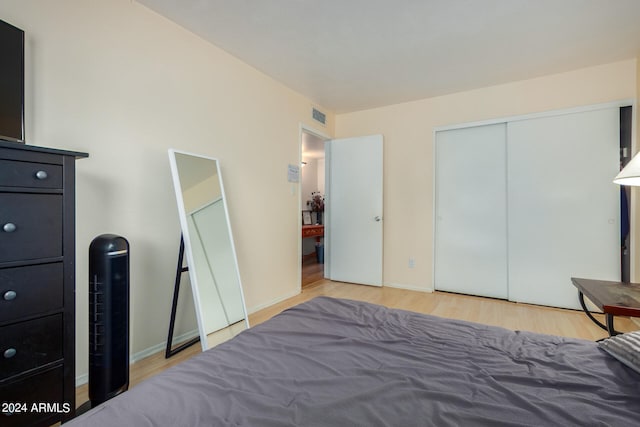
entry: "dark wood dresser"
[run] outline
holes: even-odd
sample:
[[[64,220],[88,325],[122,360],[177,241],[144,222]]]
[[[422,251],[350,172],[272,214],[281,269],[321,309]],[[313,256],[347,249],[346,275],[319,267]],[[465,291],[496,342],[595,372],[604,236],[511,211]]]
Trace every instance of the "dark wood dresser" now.
[[[48,425],[73,418],[75,410],[75,160],[88,154],[0,141],[0,426]]]

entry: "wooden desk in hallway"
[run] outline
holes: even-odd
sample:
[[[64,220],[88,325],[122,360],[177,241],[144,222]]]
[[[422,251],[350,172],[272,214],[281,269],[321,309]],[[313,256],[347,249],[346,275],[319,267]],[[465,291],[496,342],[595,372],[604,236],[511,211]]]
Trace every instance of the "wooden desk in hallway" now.
[[[320,224],[321,225],[302,225],[302,238],[314,237],[316,238],[316,242],[320,242],[320,238],[324,237],[324,225]]]

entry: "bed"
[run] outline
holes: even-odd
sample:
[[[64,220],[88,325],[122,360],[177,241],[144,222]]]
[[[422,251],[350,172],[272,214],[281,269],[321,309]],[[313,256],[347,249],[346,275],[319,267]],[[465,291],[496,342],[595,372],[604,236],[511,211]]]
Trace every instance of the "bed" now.
[[[612,357],[593,342],[518,331],[425,315],[352,300],[319,297],[288,310],[218,346],[167,370],[66,424],[70,426],[261,426],[511,426],[590,425],[623,426],[638,425],[640,418],[640,374]]]

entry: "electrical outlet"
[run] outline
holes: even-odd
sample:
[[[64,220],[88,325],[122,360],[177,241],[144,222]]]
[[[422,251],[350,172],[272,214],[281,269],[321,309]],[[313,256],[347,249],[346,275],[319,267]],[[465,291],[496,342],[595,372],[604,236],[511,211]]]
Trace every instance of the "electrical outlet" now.
[[[408,267],[410,268],[414,268],[415,266],[415,259],[412,257],[410,257],[408,263]]]

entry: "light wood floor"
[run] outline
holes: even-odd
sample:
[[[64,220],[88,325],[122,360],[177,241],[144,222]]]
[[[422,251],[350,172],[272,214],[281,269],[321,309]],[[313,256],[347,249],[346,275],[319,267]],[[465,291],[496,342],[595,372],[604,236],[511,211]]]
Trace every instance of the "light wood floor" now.
[[[567,310],[524,304],[515,303],[494,299],[469,296],[440,292],[427,293],[384,287],[363,286],[330,281],[322,279],[304,287],[301,294],[250,315],[249,320],[251,325],[257,325],[288,308],[318,296],[326,296],[359,300],[422,313],[504,327],[513,330],[526,330],[541,333],[594,340],[606,337],[606,332],[594,325],[582,311]],[[134,386],[145,379],[157,374],[170,367],[187,359],[200,352],[200,345],[197,344],[167,360],[163,352],[153,355],[131,365],[130,378],[130,387]],[[638,325],[626,318],[616,318],[616,329],[624,332],[639,329]],[[88,400],[88,385],[77,387],[77,407]],[[602,316],[596,315],[602,320]]]
[[[302,289],[320,280],[324,279],[324,264],[320,264],[317,262],[315,253],[308,255],[303,257],[302,262],[301,281]]]

